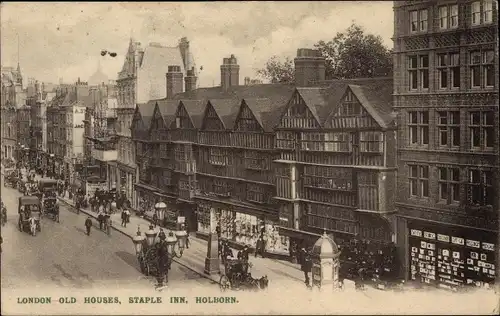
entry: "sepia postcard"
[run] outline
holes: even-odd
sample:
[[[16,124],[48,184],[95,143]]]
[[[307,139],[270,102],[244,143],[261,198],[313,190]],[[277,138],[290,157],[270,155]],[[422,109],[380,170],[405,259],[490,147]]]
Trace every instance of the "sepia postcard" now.
[[[498,0],[421,0],[417,1],[89,2],[5,2],[1,3],[1,315],[229,315],[400,314],[498,315],[500,311],[500,148]]]

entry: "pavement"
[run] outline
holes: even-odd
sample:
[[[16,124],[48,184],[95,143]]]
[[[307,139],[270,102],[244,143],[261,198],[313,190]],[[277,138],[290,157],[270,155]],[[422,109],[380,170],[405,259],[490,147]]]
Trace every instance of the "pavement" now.
[[[267,274],[269,280],[278,282],[290,282],[303,284],[304,278],[303,272],[291,265],[281,263],[271,259],[251,256],[250,261],[252,265],[251,272],[254,277],[259,278]],[[205,261],[208,246],[207,241],[190,235],[190,247],[185,249],[181,258],[175,258],[174,262],[194,271],[202,276],[211,280],[211,281],[219,283],[221,275],[217,274],[208,275],[204,273]],[[126,227],[121,226],[121,211],[111,215],[112,228],[118,232],[131,238],[135,237],[138,227],[143,233],[148,230],[150,222],[143,218],[132,215]],[[80,209],[80,212],[97,219],[97,213],[88,209]],[[59,197],[60,201],[74,208],[74,203],[66,197]],[[221,263],[219,271],[224,272],[224,267]],[[164,228],[166,235],[169,230]],[[160,230],[157,226],[156,231]]]
[[[21,195],[16,189],[1,187],[1,194],[2,200],[6,206],[8,214],[7,224],[0,229],[3,238],[1,260],[1,283],[2,291],[9,289],[35,288],[43,289],[49,287],[79,289],[105,288],[116,289],[137,288],[152,289],[157,282],[154,278],[144,276],[140,271],[133,244],[128,236],[116,233],[109,236],[98,229],[92,229],[90,236],[86,236],[84,224],[86,216],[82,213],[76,214],[70,206],[61,205],[60,222],[58,223],[47,217],[42,218],[41,231],[35,236],[19,231],[17,223],[18,219],[17,209],[18,199]],[[169,274],[169,287],[175,289],[187,285],[194,286],[211,286],[217,289],[216,285],[192,270],[180,265],[173,264]]]

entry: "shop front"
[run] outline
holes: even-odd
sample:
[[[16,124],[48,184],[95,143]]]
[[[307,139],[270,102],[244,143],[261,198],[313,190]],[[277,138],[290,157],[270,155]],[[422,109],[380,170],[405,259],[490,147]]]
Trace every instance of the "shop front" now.
[[[455,289],[466,287],[491,287],[495,281],[497,260],[496,252],[498,249],[496,233],[459,227],[455,227],[444,225],[430,224],[426,222],[413,220],[408,222],[408,246],[407,251],[409,271],[407,271],[409,280],[415,281],[442,288]]]
[[[229,241],[241,247],[247,245],[252,248],[256,247],[257,241],[260,236],[264,238],[266,252],[273,254],[289,255],[289,239],[279,235],[278,227],[276,219],[272,215],[268,215],[261,211],[260,212],[233,205],[229,205],[222,203],[214,203],[200,202],[197,206],[197,231],[202,237],[209,234],[210,230],[211,224],[215,227],[220,226],[221,238]],[[214,223],[209,223],[211,218]],[[212,212],[214,216],[210,216]]]

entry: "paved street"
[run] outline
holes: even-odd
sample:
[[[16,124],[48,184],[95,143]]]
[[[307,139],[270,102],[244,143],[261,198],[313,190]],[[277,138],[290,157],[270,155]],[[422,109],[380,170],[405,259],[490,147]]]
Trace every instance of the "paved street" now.
[[[84,214],[78,215],[61,205],[60,223],[55,222],[48,218],[42,219],[42,231],[34,237],[26,233],[19,232],[17,225],[17,199],[20,194],[15,190],[8,188],[2,187],[2,199],[8,208],[8,223],[2,229],[3,242],[2,247],[2,288],[24,288],[28,283],[30,287],[53,285],[62,287],[81,288],[103,287],[122,288],[131,285],[142,287],[152,287],[154,281],[143,277],[139,270],[132,242],[129,238],[116,232],[110,237],[97,229],[93,229],[90,236],[85,236],[84,219]],[[190,282],[194,285],[209,284],[210,281],[182,266],[174,263],[169,274],[170,287],[174,287],[178,284]]]

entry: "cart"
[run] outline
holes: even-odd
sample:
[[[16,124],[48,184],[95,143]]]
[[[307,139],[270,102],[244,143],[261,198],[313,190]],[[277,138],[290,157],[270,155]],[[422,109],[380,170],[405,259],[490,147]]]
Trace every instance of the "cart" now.
[[[249,270],[252,266],[251,263],[238,259],[226,259],[224,266],[224,272],[220,278],[219,284],[221,291],[232,290],[262,290],[267,288],[269,283],[267,275],[260,278],[259,279],[253,278]]]
[[[35,196],[23,196],[19,198],[18,211],[19,216],[18,225],[19,231],[23,232],[22,231],[30,233],[34,236],[36,235],[36,232],[41,232],[41,227],[40,223],[41,215],[41,204],[39,199]],[[36,225],[36,229],[33,231],[30,230],[30,220],[31,218],[35,220]]]

